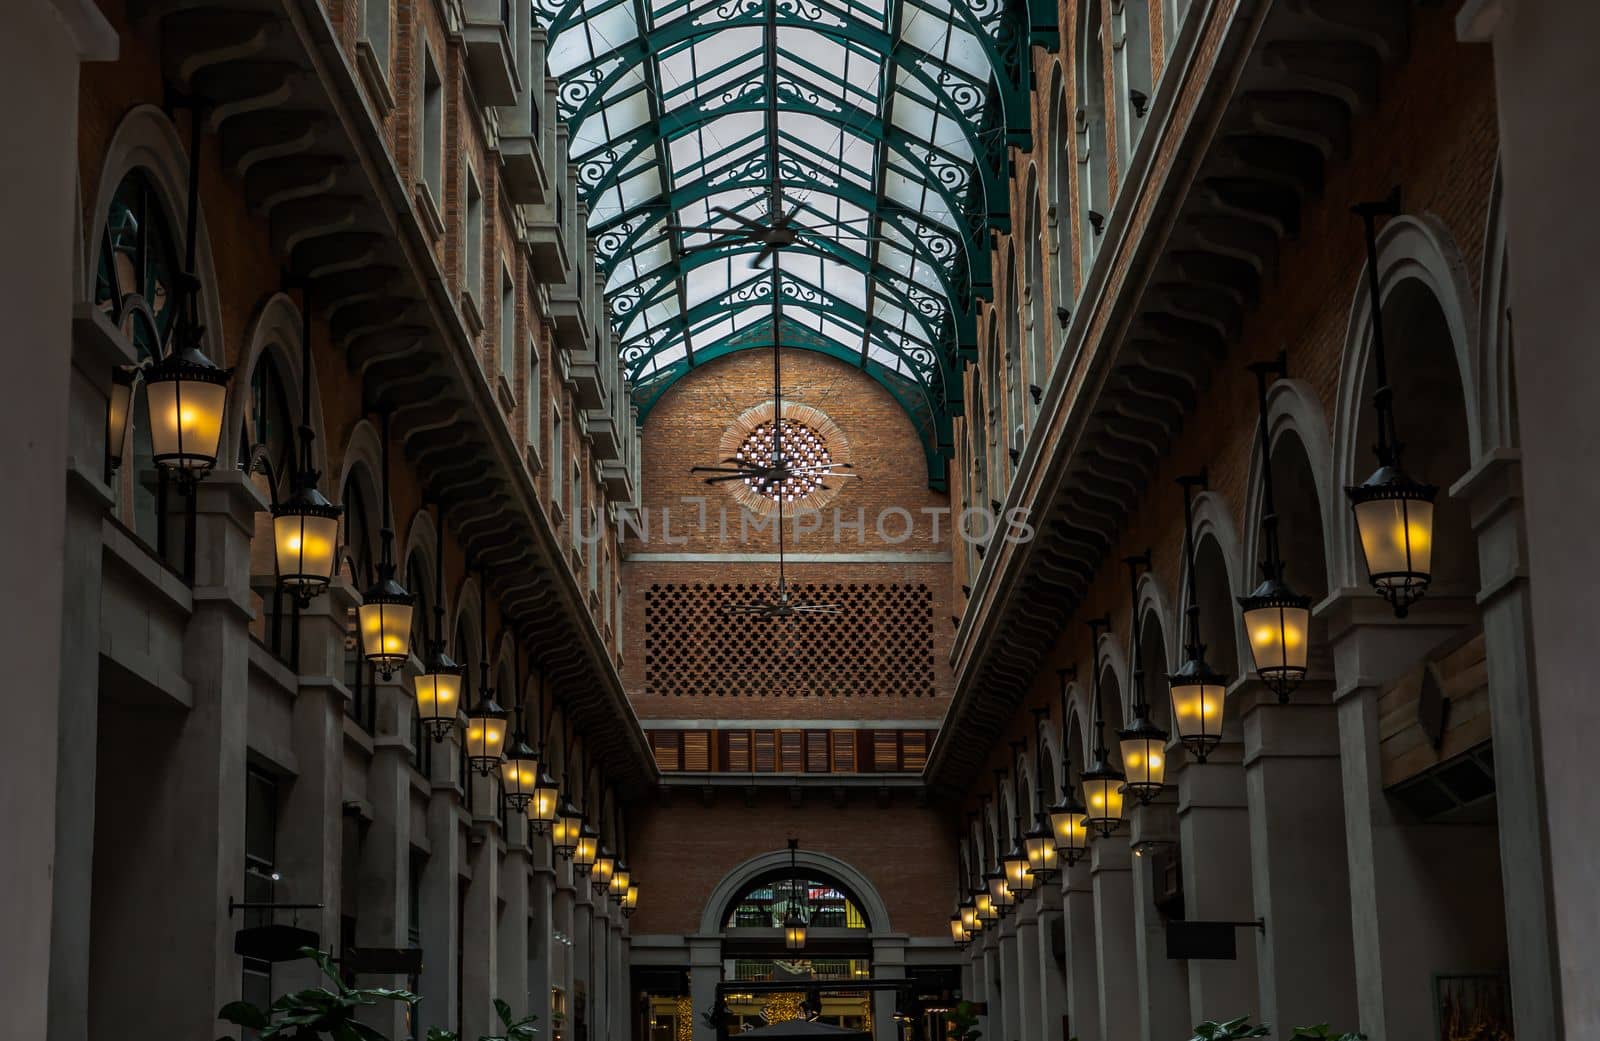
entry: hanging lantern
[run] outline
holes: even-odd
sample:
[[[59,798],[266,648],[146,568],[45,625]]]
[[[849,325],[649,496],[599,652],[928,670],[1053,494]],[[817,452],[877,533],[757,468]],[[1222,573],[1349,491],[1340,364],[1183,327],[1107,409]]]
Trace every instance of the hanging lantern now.
[[[1392,606],[1397,617],[1404,618],[1411,604],[1424,595],[1431,581],[1436,486],[1412,480],[1403,469],[1401,444],[1396,434],[1393,398],[1386,363],[1376,223],[1379,216],[1394,217],[1401,212],[1399,187],[1395,188],[1387,199],[1359,204],[1352,209],[1363,219],[1368,259],[1369,306],[1376,385],[1373,402],[1377,416],[1375,453],[1380,467],[1361,485],[1347,488],[1371,584]]]
[[[581,876],[588,876],[595,866],[599,850],[599,836],[597,831],[586,823],[580,825],[572,858],[574,871]]]
[[[1286,583],[1279,544],[1268,427],[1268,378],[1287,378],[1286,352],[1281,352],[1275,361],[1254,363],[1249,367],[1256,377],[1258,396],[1257,436],[1262,487],[1262,583],[1248,596],[1238,598],[1256,672],[1261,681],[1284,703],[1306,675],[1310,624],[1310,598],[1295,593]]]
[[[1181,742],[1202,764],[1221,739],[1227,678],[1211,668],[1204,658],[1205,645],[1200,642],[1199,606],[1195,580],[1196,564],[1192,496],[1194,487],[1206,488],[1206,476],[1203,470],[1199,475],[1181,477],[1178,482],[1184,487],[1185,529],[1185,550],[1187,562],[1187,588],[1185,660],[1176,672],[1168,675],[1173,721]]]
[[[413,678],[419,721],[436,742],[440,741],[452,731],[457,722],[464,672],[464,668],[451,659],[437,642],[423,672]]]
[[[1049,883],[1059,872],[1059,865],[1056,840],[1050,828],[1042,822],[1023,836],[1030,878],[1040,883]]]
[[[1411,604],[1424,595],[1431,581],[1435,486],[1414,481],[1395,466],[1381,466],[1363,485],[1345,488],[1352,507],[1369,576],[1374,587],[1393,607],[1397,617],[1405,617]]]
[[[153,461],[188,480],[198,480],[214,467],[217,459],[228,383],[232,370],[219,368],[196,347],[191,345],[177,350],[150,366],[144,377],[149,418]]]
[[[1018,899],[1034,888],[1034,880],[1029,865],[1028,855],[1023,845],[1020,843],[1013,846],[1004,859],[1003,866],[1008,890]]]
[[[1226,678],[1212,670],[1203,657],[1204,645],[1192,645],[1188,656],[1177,672],[1168,676],[1173,717],[1180,740],[1199,762],[1204,762],[1213,748],[1221,741],[1225,700]]]
[[[106,451],[107,475],[121,467],[127,436],[127,429],[132,410],[132,400],[141,370],[134,366],[116,366],[113,370],[108,400],[106,431]]]
[[[1009,886],[1003,868],[985,874],[984,878],[992,906],[998,917],[1003,917],[1011,911],[1015,904],[1015,897]]]
[[[572,804],[569,798],[563,797],[551,827],[552,844],[555,852],[564,859],[573,859],[577,849],[580,834],[583,827],[583,816]]]
[[[590,884],[595,897],[602,898],[608,894],[615,867],[615,858],[606,847],[601,846],[595,859],[594,865],[590,873]]]
[[[971,938],[970,934],[965,930],[961,915],[957,913],[950,916],[949,923],[952,941],[959,948],[966,947]]]
[[[342,508],[328,501],[316,487],[316,471],[307,471],[298,476],[294,490],[286,499],[272,505],[275,559],[279,585],[297,597],[301,606],[305,607],[330,584],[337,565],[338,531]]]
[[[804,949],[807,941],[807,922],[799,913],[791,910],[785,917],[783,923],[785,946],[787,950],[795,951]]]
[[[1256,672],[1261,681],[1284,703],[1303,680],[1307,671],[1310,622],[1310,598],[1297,594],[1278,578],[1268,577],[1248,596],[1238,598]]]
[[[1120,825],[1123,814],[1123,788],[1127,780],[1122,771],[1112,766],[1106,758],[1106,749],[1097,750],[1095,761],[1080,774],[1086,811],[1084,821],[1085,827],[1098,830],[1102,836],[1110,836]]]
[[[976,903],[970,895],[959,906],[958,916],[963,930],[969,939],[982,929],[982,923],[977,914]]]
[[[386,569],[380,565],[378,581],[363,594],[362,602],[358,609],[358,621],[365,660],[387,680],[409,660],[411,625],[415,599],[395,580],[392,564]]]
[[[1146,706],[1139,705],[1133,726],[1118,732],[1120,756],[1126,778],[1124,792],[1133,796],[1142,804],[1147,804],[1159,795],[1164,786],[1165,752],[1168,734],[1148,720]]]
[[[539,764],[536,754],[519,734],[500,763],[502,792],[509,807],[518,812],[528,809],[533,799],[539,775]]]
[[[485,687],[476,703],[468,709],[465,749],[469,764],[481,775],[488,776],[494,773],[501,760],[506,738],[508,713],[493,700],[491,690]]]
[[[987,876],[984,876],[985,886],[973,892],[973,898],[977,920],[981,928],[984,924],[993,922],[998,920],[999,914],[987,885]]]
[[[631,917],[638,905],[639,895],[639,885],[630,881],[621,904],[621,909],[625,918]]]
[[[1069,782],[1063,800],[1049,809],[1050,828],[1053,834],[1057,859],[1069,866],[1074,866],[1087,850],[1088,834],[1088,817],[1086,809],[1078,799]],[[1071,776],[1069,771],[1063,776]]]
[[[631,882],[631,874],[625,862],[619,857],[616,862],[610,879],[609,890],[610,895],[620,901],[624,898]]]
[[[541,769],[533,791],[533,795],[527,806],[527,815],[534,834],[543,835],[550,831],[557,820],[560,800],[559,788],[547,772]]]

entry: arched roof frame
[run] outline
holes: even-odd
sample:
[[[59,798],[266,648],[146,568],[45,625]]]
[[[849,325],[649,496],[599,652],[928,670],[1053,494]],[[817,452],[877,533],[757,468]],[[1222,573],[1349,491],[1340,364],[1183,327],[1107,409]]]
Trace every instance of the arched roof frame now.
[[[1031,147],[1029,43],[1054,40],[1052,5],[1014,0],[535,0],[536,12],[549,31],[549,67],[560,80],[559,107],[571,130],[572,154],[622,348],[643,414],[667,385],[726,350],[770,346],[772,338],[746,335],[759,319],[732,296],[743,283],[731,260],[750,249],[690,228],[717,223],[717,207],[759,218],[778,182],[809,243],[832,242],[812,288],[850,308],[799,309],[814,334],[793,345],[813,349],[842,340],[906,408],[923,439],[931,483],[941,487],[953,443],[948,420],[961,412],[960,382],[949,377],[975,350],[975,300],[990,294],[988,228],[1008,229],[1008,147]],[[906,364],[928,351],[933,365]]]

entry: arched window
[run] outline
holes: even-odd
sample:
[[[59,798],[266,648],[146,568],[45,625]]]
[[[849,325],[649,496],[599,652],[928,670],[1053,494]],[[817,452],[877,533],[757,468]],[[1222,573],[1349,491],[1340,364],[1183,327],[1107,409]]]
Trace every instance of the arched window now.
[[[176,280],[180,271],[173,225],[148,175],[137,169],[128,173],[114,193],[105,224],[100,230],[99,260],[96,275],[95,304],[119,327],[133,345],[140,363],[152,363],[160,357],[177,318]],[[164,505],[168,494],[166,473],[154,463],[146,395],[134,394],[118,484],[118,515],[149,546],[163,549],[169,534]],[[180,559],[168,546],[168,559]]]
[[[1076,80],[1078,107],[1075,117],[1079,179],[1079,262],[1085,278],[1095,256],[1108,207],[1108,147],[1105,127],[1106,111],[1102,32],[1099,3],[1082,3],[1080,7]]]
[[[1015,253],[1009,257],[1006,307],[1003,315],[1006,329],[1005,374],[1007,391],[1006,442],[1003,448],[1005,473],[1014,473],[1026,432],[1025,420],[1026,378],[1021,355],[1023,347],[1022,329],[1024,320],[1019,300],[1019,285],[1020,273],[1017,269]]]
[[[375,571],[371,537],[370,514],[360,483],[353,473],[347,479],[341,496],[345,507],[343,541],[344,563],[341,569],[346,578],[358,591],[368,589],[375,577]],[[346,703],[348,713],[370,732],[375,721],[375,704],[359,641],[357,610],[347,607],[345,649],[345,682],[352,696]]]
[[[986,444],[987,501],[976,504],[987,510],[992,502],[1002,500],[1005,494],[1008,471],[1004,454],[1005,446],[1004,428],[1006,420],[1003,404],[1003,376],[1000,345],[994,321],[990,321],[990,332],[983,383],[987,403]]]
[[[1119,153],[1125,161],[1132,153],[1144,125],[1152,92],[1152,71],[1148,6],[1146,0],[1113,0],[1114,41],[1114,70],[1117,88],[1116,106]]]
[[[1050,194],[1050,213],[1054,231],[1054,298],[1058,306],[1065,306],[1076,297],[1076,283],[1074,273],[1075,222],[1072,216],[1072,177],[1074,146],[1072,112],[1064,83],[1058,84],[1053,96],[1049,130]]]
[[[1035,396],[1033,388],[1038,387],[1040,396],[1049,378],[1053,338],[1052,326],[1045,312],[1045,291],[1043,275],[1044,252],[1047,247],[1044,239],[1040,198],[1037,186],[1033,185],[1028,193],[1026,234],[1024,240],[1026,313],[1027,317],[1028,387],[1029,406],[1026,414],[1031,417],[1037,414],[1040,398]]]
[[[816,873],[802,868],[797,878],[791,878],[785,867],[760,879],[735,901],[727,913],[724,925],[727,929],[752,928],[779,929],[791,905],[799,909],[813,929],[832,928],[868,931],[870,926],[857,901],[850,892],[834,880],[816,877]]]
[[[266,469],[261,487],[271,501],[279,501],[290,492],[297,463],[297,431],[289,403],[291,390],[270,350],[262,352],[251,375],[250,413],[244,420],[241,435],[239,460],[249,460],[258,447],[265,457]]]
[[[416,597],[412,619],[411,645],[414,652],[426,661],[432,636],[433,616],[433,592],[430,586],[431,570],[419,550],[413,550],[407,560],[404,573],[404,586]],[[424,732],[413,701],[411,716],[412,765],[425,777],[431,776],[432,749],[434,742]]]

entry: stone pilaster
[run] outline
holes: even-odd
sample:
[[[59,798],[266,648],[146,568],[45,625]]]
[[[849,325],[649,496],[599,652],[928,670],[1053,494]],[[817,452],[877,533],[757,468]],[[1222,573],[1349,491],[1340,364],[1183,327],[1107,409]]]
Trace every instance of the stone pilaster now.
[[[1138,1004],[1137,969],[1133,915],[1133,880],[1131,868],[1132,857],[1125,835],[1115,833],[1109,837],[1096,837],[1090,844],[1091,873],[1095,929],[1095,960],[1098,967],[1098,1018],[1104,1041],[1117,1041],[1138,1036],[1140,1017]]]
[[[1189,920],[1252,922],[1259,916],[1254,909],[1250,865],[1250,833],[1242,745],[1234,740],[1215,747],[1205,763],[1188,761],[1179,773],[1179,830],[1181,839],[1185,916]],[[1209,959],[1188,964],[1191,1022],[1220,1021],[1259,1012],[1255,931],[1241,926],[1236,937],[1238,957],[1231,961]]]
[[[1154,904],[1156,851],[1173,849],[1177,844],[1176,787],[1170,785],[1154,803],[1128,810],[1131,848],[1139,852],[1131,859],[1135,955],[1139,969],[1137,980],[1141,1013],[1139,1037],[1144,1041],[1165,1041],[1186,1036],[1192,1024],[1188,1012],[1188,973],[1186,963],[1166,957],[1165,920]]]

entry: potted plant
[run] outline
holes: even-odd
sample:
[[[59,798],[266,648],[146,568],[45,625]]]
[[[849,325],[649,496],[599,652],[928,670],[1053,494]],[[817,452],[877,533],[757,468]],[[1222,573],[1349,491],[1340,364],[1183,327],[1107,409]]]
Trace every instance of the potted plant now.
[[[357,1011],[386,1000],[414,1004],[419,998],[408,991],[385,988],[353,988],[346,985],[335,968],[330,955],[312,948],[300,948],[300,955],[315,960],[333,988],[314,987],[281,996],[266,1010],[244,1000],[227,1003],[218,1013],[218,1019],[258,1032],[261,1041],[386,1041],[380,1032],[356,1019]]]

